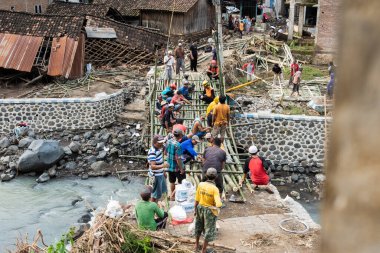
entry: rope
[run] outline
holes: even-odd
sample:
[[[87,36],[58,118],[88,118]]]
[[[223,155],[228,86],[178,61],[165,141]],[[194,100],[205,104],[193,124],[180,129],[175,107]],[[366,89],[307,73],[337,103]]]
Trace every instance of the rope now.
[[[174,14],[175,4],[176,3],[175,0],[173,1],[173,5],[172,12],[170,23],[168,37],[166,50],[168,53],[169,48],[169,44],[171,33],[172,23]]]

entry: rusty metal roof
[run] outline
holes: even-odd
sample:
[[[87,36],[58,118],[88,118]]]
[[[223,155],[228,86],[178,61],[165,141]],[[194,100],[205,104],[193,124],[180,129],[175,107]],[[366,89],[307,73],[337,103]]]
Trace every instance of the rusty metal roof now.
[[[22,12],[14,12],[10,11],[0,10],[0,33],[7,33],[24,35],[28,35],[40,37],[60,37],[66,35],[74,38],[78,38],[84,23],[85,16],[67,16],[49,15],[33,14]]]
[[[77,48],[78,42],[71,38],[67,37],[62,37],[60,38],[54,38],[53,40],[47,74],[50,76],[64,76],[67,78],[70,74],[74,58]]]
[[[43,39],[42,37],[26,36],[22,35],[8,34],[0,33],[0,67],[8,69],[14,69],[19,71],[30,72],[31,70],[36,56]]]

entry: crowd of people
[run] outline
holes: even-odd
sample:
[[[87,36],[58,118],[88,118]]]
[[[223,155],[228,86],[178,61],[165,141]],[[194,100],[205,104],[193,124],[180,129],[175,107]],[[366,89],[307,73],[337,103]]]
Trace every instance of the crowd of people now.
[[[164,228],[168,215],[157,204],[160,199],[167,198],[171,201],[175,199],[176,184],[181,184],[186,177],[186,164],[194,162],[201,162],[202,182],[197,186],[195,198],[195,223],[196,249],[202,249],[202,253],[206,251],[208,243],[215,239],[216,232],[215,225],[220,210],[225,204],[221,197],[224,190],[223,179],[223,172],[226,165],[227,155],[223,144],[227,128],[230,122],[230,109],[225,95],[217,95],[212,85],[212,79],[203,81],[203,90],[199,96],[195,96],[194,91],[195,85],[190,83],[189,76],[185,75],[181,83],[172,83],[166,86],[157,99],[155,114],[160,119],[161,125],[165,132],[165,136],[155,135],[152,141],[152,145],[148,152],[149,175],[153,180],[153,187],[146,187],[141,193],[141,200],[136,207],[136,216],[140,228],[154,230]],[[246,162],[243,172],[249,174],[255,186],[269,184],[269,178],[264,178],[266,166],[265,159],[256,159],[258,151],[251,148],[249,151],[255,151],[250,158],[250,162]],[[185,126],[181,111],[186,107],[190,107],[193,99],[197,99],[207,106],[205,112],[195,118],[190,126]],[[203,153],[198,152],[196,146],[200,144],[206,146]],[[205,238],[203,245],[199,247],[199,238],[203,232]],[[165,182],[168,177],[169,187]],[[245,178],[239,184],[245,183]]]

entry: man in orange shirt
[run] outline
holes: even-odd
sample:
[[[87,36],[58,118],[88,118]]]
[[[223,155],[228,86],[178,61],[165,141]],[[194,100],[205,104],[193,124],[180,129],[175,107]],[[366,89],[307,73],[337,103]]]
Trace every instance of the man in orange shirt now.
[[[230,109],[228,105],[226,103],[226,96],[222,95],[223,96],[219,96],[219,104],[215,106],[213,113],[213,121],[212,119],[213,125],[212,136],[216,137],[220,136],[222,143],[223,143],[226,130],[230,120]]]

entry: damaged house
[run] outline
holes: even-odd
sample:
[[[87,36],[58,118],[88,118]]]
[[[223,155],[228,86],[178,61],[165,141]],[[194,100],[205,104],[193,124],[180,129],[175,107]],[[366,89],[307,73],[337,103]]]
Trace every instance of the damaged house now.
[[[81,32],[84,22],[84,17],[37,15],[27,13],[6,11],[0,11],[0,68],[9,69],[25,72],[38,72],[37,77],[27,83],[34,82],[40,79],[45,75],[54,76],[62,76],[68,78],[74,78],[83,75],[84,36]]]
[[[45,76],[71,78],[78,78],[84,75],[85,64],[90,63],[94,66],[129,64],[147,64],[153,62],[155,50],[166,44],[167,36],[151,30],[126,24],[112,19],[107,16],[111,8],[105,8],[99,5],[90,7],[85,5],[77,5],[82,7],[70,10],[72,15],[64,15],[65,11],[61,8],[56,8],[61,4],[54,4],[49,11],[53,14],[33,14],[22,12],[0,11],[0,70],[3,81],[5,76],[19,76],[29,72],[28,78],[19,78],[28,84],[34,83]]]
[[[211,28],[215,26],[215,8],[213,5],[211,0],[178,0],[174,1],[170,0],[147,0],[145,1],[141,1],[139,5],[141,24],[144,27],[155,29],[165,34],[169,34],[174,37],[185,38],[183,39],[193,38],[197,36],[206,36],[211,34]]]

